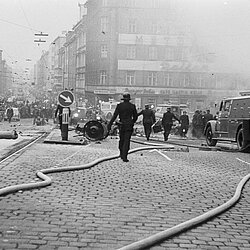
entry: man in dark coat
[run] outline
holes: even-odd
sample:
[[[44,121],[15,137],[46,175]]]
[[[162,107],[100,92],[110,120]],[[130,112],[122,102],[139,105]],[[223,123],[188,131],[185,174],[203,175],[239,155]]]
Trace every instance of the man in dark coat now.
[[[13,108],[11,107],[10,106],[7,110],[7,118],[10,124],[12,118],[14,114]]]
[[[180,117],[180,124],[181,122],[180,133],[181,137],[186,137],[187,131],[188,133],[189,125],[189,116],[188,116],[186,111],[183,111],[183,113]]]
[[[210,110],[207,110],[206,113],[203,118],[204,120],[204,128],[206,126],[207,122],[214,119],[214,117],[210,112]]]
[[[167,113],[166,111],[163,115],[162,121],[162,125],[164,130],[164,141],[167,141],[172,127],[173,125],[173,119],[177,120],[180,123],[179,119],[171,112],[171,108],[169,108],[171,107],[167,108]]]
[[[138,116],[143,115],[143,123],[145,135],[148,141],[149,141],[150,135],[152,131],[152,125],[156,122],[155,115],[153,111],[154,110],[149,109],[149,105],[147,103],[145,106],[145,109],[138,113]]]
[[[120,103],[117,105],[113,115],[107,127],[109,132],[114,121],[116,120],[117,116],[119,116],[119,123],[118,121],[119,127],[119,145],[120,155],[121,159],[125,162],[126,162],[130,161],[127,159],[128,152],[130,148],[130,141],[133,131],[133,127],[138,117],[136,107],[134,104],[130,103],[131,97],[130,99],[130,94],[124,94],[122,100],[125,102]]]

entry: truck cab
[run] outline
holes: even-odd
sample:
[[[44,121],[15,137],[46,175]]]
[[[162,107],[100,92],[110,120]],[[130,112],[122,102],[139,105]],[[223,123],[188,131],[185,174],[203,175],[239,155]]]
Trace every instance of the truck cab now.
[[[206,138],[207,146],[215,146],[218,141],[223,141],[236,142],[239,150],[241,151],[247,147],[250,143],[250,96],[240,96],[242,97],[229,98],[222,100],[220,106],[219,110],[219,114],[216,120],[212,120],[208,121],[206,125],[204,130],[204,134]]]

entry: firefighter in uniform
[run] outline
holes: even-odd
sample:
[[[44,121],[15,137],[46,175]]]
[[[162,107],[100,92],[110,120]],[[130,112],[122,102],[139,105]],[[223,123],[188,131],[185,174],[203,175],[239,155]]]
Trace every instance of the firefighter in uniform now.
[[[126,162],[130,161],[127,159],[128,152],[130,148],[130,141],[133,131],[133,127],[138,117],[136,107],[134,104],[130,103],[131,97],[130,99],[130,94],[124,94],[122,99],[120,99],[124,101],[117,105],[113,115],[107,127],[108,131],[109,132],[113,123],[119,115],[119,120],[118,124],[119,128],[119,147],[120,155],[121,159],[125,162]]]
[[[188,133],[189,125],[189,116],[188,116],[186,111],[184,110],[182,115],[180,117],[180,124],[181,122],[180,133],[181,137],[186,137],[187,131]]]
[[[167,110],[168,111],[163,114],[162,123],[162,124],[164,131],[164,141],[167,141],[172,127],[173,125],[173,119],[177,120],[180,124],[180,120],[171,112],[171,108],[169,107],[168,106]]]
[[[145,109],[138,113],[138,116],[143,115],[143,123],[145,135],[148,141],[149,141],[150,135],[152,131],[152,125],[156,122],[155,115],[153,111],[154,110],[149,109],[149,104],[146,104],[145,107]]]

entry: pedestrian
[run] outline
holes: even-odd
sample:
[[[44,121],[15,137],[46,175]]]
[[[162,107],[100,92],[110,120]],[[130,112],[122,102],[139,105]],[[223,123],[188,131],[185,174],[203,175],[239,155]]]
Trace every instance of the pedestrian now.
[[[155,115],[153,111],[154,110],[149,109],[149,104],[146,104],[145,107],[145,109],[139,112],[138,115],[138,116],[142,115],[143,117],[142,124],[143,122],[144,131],[146,138],[149,142],[150,135],[152,131],[152,125],[156,122]]]
[[[206,113],[203,118],[204,120],[204,128],[206,126],[207,122],[214,119],[213,115],[210,113],[210,110],[207,110]]]
[[[186,111],[184,110],[182,115],[180,117],[180,122],[181,124],[180,129],[180,133],[181,137],[186,137],[187,131],[188,133],[189,125],[189,116],[188,116]]]
[[[199,139],[201,138],[203,133],[204,123],[203,118],[202,111],[198,110],[196,110],[194,115],[193,116],[192,123],[193,129],[192,134],[193,136],[198,138]]]
[[[8,122],[11,123],[11,120],[14,114],[13,108],[11,106],[7,108],[7,112],[6,113]]]
[[[138,116],[137,113],[136,106],[130,102],[131,98],[130,99],[130,94],[126,93],[121,100],[123,100],[124,101],[118,104],[117,104],[116,108],[112,117],[110,121],[107,126],[108,132],[110,132],[112,124],[116,119],[119,115],[118,127],[119,125],[119,147],[120,155],[121,159],[125,162],[126,162],[130,161],[127,159],[128,152],[130,148],[130,141],[133,131],[134,124],[136,121]]]
[[[180,120],[171,112],[171,108],[169,107],[168,106],[167,110],[168,111],[163,114],[162,123],[162,124],[164,131],[164,141],[167,141],[172,127],[173,125],[173,121],[174,119],[178,121],[180,124]]]
[[[62,130],[62,123],[63,109],[64,107],[59,104],[58,103],[55,113],[55,119],[56,119],[58,115],[59,125],[60,130]],[[69,110],[69,116],[70,118],[71,111],[69,107],[67,107],[65,108]]]
[[[41,120],[40,122],[41,114],[40,115],[41,111],[40,108],[36,105],[35,104],[33,111],[32,110],[33,118],[33,125],[40,125],[40,124]]]

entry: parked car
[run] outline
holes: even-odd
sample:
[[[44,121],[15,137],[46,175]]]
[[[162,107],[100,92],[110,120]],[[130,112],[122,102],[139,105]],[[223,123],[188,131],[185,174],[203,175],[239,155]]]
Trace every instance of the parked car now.
[[[14,121],[20,121],[20,113],[18,108],[13,108],[13,116],[11,120]],[[7,121],[8,120],[7,115],[7,108],[4,115],[4,121]]]

